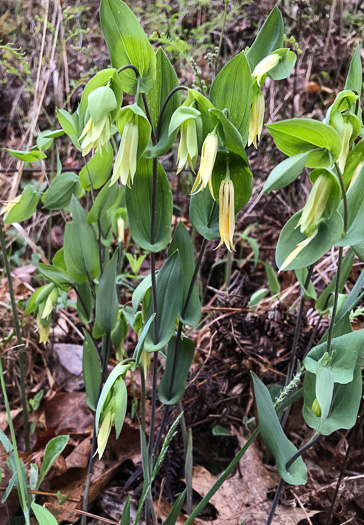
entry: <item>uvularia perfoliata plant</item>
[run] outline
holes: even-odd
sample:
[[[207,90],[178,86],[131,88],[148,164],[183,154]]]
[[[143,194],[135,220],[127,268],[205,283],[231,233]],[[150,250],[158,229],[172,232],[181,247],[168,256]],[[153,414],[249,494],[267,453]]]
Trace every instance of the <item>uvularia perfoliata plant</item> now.
[[[87,511],[93,459],[97,452],[102,458],[113,428],[119,437],[129,407],[125,379],[139,369],[142,377],[142,396],[138,410],[143,460],[144,487],[136,520],[145,504],[147,522],[152,524],[154,513],[151,492],[154,479],[174,434],[169,434],[159,454],[164,428],[156,435],[155,420],[157,396],[165,406],[164,425],[171,406],[180,402],[186,388],[187,376],[194,354],[194,341],[186,336],[187,327],[199,324],[202,309],[195,281],[207,242],[216,240],[233,252],[236,214],[248,203],[252,193],[252,175],[245,151],[247,144],[258,148],[264,124],[265,103],[262,88],[267,77],[277,82],[289,76],[296,62],[296,50],[284,36],[283,18],[275,6],[250,48],[241,51],[220,69],[220,56],[216,57],[217,76],[211,81],[210,96],[181,85],[163,48],[154,49],[132,11],[122,0],[100,0],[101,24],[110,55],[111,67],[98,72],[87,84],[75,113],[58,108],[59,130],[47,132],[30,152],[8,151],[22,161],[36,162],[59,136],[66,135],[84,166],[80,174],[66,173],[59,161],[56,177],[43,195],[30,184],[2,210],[5,225],[31,218],[41,198],[44,210],[61,210],[67,217],[63,246],[55,255],[51,264],[38,264],[38,269],[46,284],[33,293],[25,311],[35,315],[41,343],[49,340],[53,309],[57,308],[60,294],[76,291],[79,320],[84,326],[83,368],[87,402],[95,414],[95,426],[83,510]],[[351,267],[341,277],[343,249],[364,260],[362,225],[364,218],[364,146],[360,106],[361,66],[359,47],[351,62],[344,91],[340,92],[323,122],[302,118],[274,122],[267,127],[278,148],[289,157],[273,169],[264,186],[266,192],[285,187],[309,167],[312,187],[305,206],[290,219],[281,232],[275,256],[279,270],[297,270],[304,294],[313,288],[310,278],[317,260],[334,247],[339,247],[336,280],[323,308],[332,308],[330,328],[320,344],[309,351],[301,367],[293,356],[284,391],[275,405],[260,378],[253,376],[259,425],[240,453],[195,510],[190,509],[192,486],[187,483],[187,525],[190,524],[229,474],[259,431],[275,458],[279,474],[288,484],[306,483],[306,466],[298,450],[285,434],[276,413],[291,404],[304,370],[304,419],[315,435],[327,435],[340,428],[350,429],[356,421],[361,395],[361,367],[364,362],[364,330],[352,331],[349,316],[360,295],[356,288],[338,310],[338,298]],[[176,150],[176,172],[189,171],[194,181],[190,190],[190,222],[204,240],[197,258],[190,232],[182,222],[172,228],[173,199],[171,187],[163,166],[163,156]],[[134,290],[131,305],[119,303],[125,260],[131,263]],[[138,258],[129,253],[128,227],[132,241],[149,255],[151,273],[140,281]],[[152,401],[150,426],[145,421],[145,380],[152,361]],[[133,355],[127,354],[123,343],[129,330],[135,331],[138,342]],[[184,499],[184,493],[176,502],[168,523],[175,524]],[[108,374],[108,357],[114,350],[118,365]],[[25,520],[29,523],[31,499],[22,501]],[[168,258],[156,272],[156,253],[162,261],[168,248]],[[158,389],[158,364],[166,363]],[[123,93],[133,97],[133,104],[123,105]],[[121,523],[131,523],[127,504]],[[190,441],[185,441],[185,451],[191,457]]]

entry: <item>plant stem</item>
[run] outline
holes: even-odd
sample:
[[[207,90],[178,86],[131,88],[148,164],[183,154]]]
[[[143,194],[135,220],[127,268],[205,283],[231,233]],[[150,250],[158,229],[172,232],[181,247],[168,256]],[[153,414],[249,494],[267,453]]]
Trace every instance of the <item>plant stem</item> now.
[[[336,276],[336,283],[335,287],[333,307],[332,311],[332,315],[329,328],[327,343],[327,351],[331,357],[331,349],[333,334],[335,323],[336,314],[338,303],[339,291],[341,274],[343,254],[343,247],[339,247],[338,260]]]
[[[159,115],[157,124],[156,129],[156,140],[158,141],[160,137],[160,130],[164,112],[169,101],[173,95],[177,92],[181,90],[189,91],[189,88],[188,88],[184,86],[178,86],[172,90],[171,91],[167,96],[163,104]]]
[[[94,421],[94,426],[93,433],[90,456],[89,461],[88,472],[85,489],[83,501],[82,511],[87,513],[88,509],[88,504],[89,494],[91,486],[92,472],[93,467],[94,455],[96,450],[97,438],[97,432],[98,430],[95,426],[95,418]],[[102,390],[104,378],[107,368],[107,364],[108,360],[107,357],[109,352],[110,338],[110,331],[103,337],[102,346],[102,370],[97,397],[96,408],[99,401]],[[81,519],[81,525],[86,525],[87,521],[87,516],[83,515]]]
[[[346,234],[348,223],[348,208],[347,197],[343,176],[339,167],[337,163],[335,163],[336,172],[337,174],[340,185],[342,195],[343,203],[343,215],[344,225],[343,238]]]
[[[18,355],[20,376],[21,394],[22,401],[23,421],[26,451],[29,451],[30,447],[29,429],[28,408],[25,384],[25,373],[23,347],[24,345],[22,339],[14,292],[10,267],[6,249],[5,241],[2,228],[0,224],[0,240],[2,253],[8,281],[8,285],[13,315],[14,323],[18,346]]]
[[[28,503],[26,495],[26,487],[23,486],[23,477],[21,471],[20,461],[18,451],[15,433],[15,431],[11,414],[10,407],[7,395],[1,356],[0,357],[0,378],[4,401],[8,418],[8,422],[11,436],[14,453],[15,460],[18,477],[20,491],[20,495],[22,500],[22,506],[24,509],[28,508]]]

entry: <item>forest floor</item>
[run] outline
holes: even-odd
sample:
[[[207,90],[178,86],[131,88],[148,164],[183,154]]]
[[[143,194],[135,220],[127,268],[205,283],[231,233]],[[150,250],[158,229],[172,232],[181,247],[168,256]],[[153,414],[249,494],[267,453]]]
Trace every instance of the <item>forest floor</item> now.
[[[268,195],[260,193],[272,166],[284,158],[265,130],[259,150],[252,147],[247,151],[254,179],[252,199],[239,215],[236,231],[241,234],[248,228],[260,251],[257,265],[251,245],[241,236],[237,238],[229,283],[226,279],[226,250],[211,241],[203,259],[199,287],[204,299],[203,322],[191,334],[197,350],[182,403],[188,428],[193,429],[194,479],[194,505],[200,500],[244,443],[251,430],[250,420],[255,414],[250,374],[252,370],[269,385],[283,384],[293,340],[300,291],[293,271],[279,274],[280,294],[266,296],[254,309],[247,306],[253,293],[264,287],[269,288],[264,263],[267,259],[276,269],[274,247],[284,224],[308,197],[307,172],[285,190]],[[30,221],[6,229],[6,241],[11,250],[14,284],[26,347],[26,379],[28,398],[41,397],[39,405],[31,413],[32,429],[31,452],[21,454],[25,464],[39,463],[46,443],[57,434],[70,434],[70,443],[48,476],[37,501],[46,501],[60,523],[77,523],[85,483],[94,417],[86,405],[82,372],[82,334],[71,294],[54,315],[50,344],[39,344],[35,321],[22,310],[33,290],[42,283],[36,268],[37,262],[49,262],[63,243],[63,217],[54,212],[51,226],[40,208]],[[0,146],[19,150],[32,143],[42,129],[56,129],[56,107],[76,108],[88,78],[109,64],[99,20],[99,2],[64,1],[60,11],[48,0],[3,0],[0,7],[0,45],[12,43],[26,54],[22,58],[1,47]],[[320,120],[338,92],[343,88],[349,61],[362,34],[364,19],[364,3],[360,1],[319,2],[284,0],[278,3],[284,18],[288,37],[293,35],[302,50],[291,78],[278,82],[266,82],[266,122],[302,115]],[[364,523],[363,403],[354,431],[340,431],[320,441],[304,458],[310,475],[304,487],[284,486],[274,524],[324,524],[341,474],[341,480],[330,524]],[[219,43],[223,1],[199,2],[168,0],[164,3],[135,1],[132,6],[149,36],[156,30],[176,68],[181,81],[189,86],[211,83],[211,72],[205,56]],[[250,525],[265,523],[279,477],[264,443],[257,439],[237,468],[195,523],[237,524],[247,517]],[[95,523],[118,523],[128,494],[132,499],[132,510],[137,504],[144,480],[134,475],[141,463],[138,423],[128,415],[119,441],[112,436],[102,461],[96,461],[90,500]],[[19,444],[23,448],[22,422],[16,345],[6,276],[2,275],[0,286],[0,334],[6,382]],[[274,4],[271,0],[234,2],[234,14],[229,16],[222,49],[224,60],[249,45]],[[161,524],[165,519],[177,494],[184,488],[184,462],[180,453],[183,439],[179,436],[172,442],[153,494]],[[10,200],[29,180],[42,188],[54,168],[27,164],[23,169],[0,150],[0,201]],[[163,160],[175,193],[175,219],[183,220],[188,228],[188,173],[175,174],[175,153]],[[328,326],[325,318],[318,329],[314,301],[306,300],[297,356],[302,359],[308,345],[315,344]],[[297,446],[308,433],[298,402],[288,420],[285,432]],[[318,262],[312,279],[318,290],[323,289],[337,269],[331,254]],[[64,167],[74,172],[82,168],[72,148],[65,143],[59,153]],[[0,525],[7,523],[19,510],[15,491],[5,505],[0,504]],[[129,405],[141,396],[140,378],[136,375],[128,385]],[[10,478],[4,457],[0,456],[1,477],[0,492]],[[132,352],[136,344],[135,333],[125,340],[126,352]],[[8,431],[6,411],[0,410],[0,430]],[[360,264],[355,264],[349,281],[349,289],[360,273]],[[150,272],[147,257],[140,270],[143,276]],[[49,20],[46,38],[42,40],[44,16]],[[58,506],[56,491],[69,498]],[[45,45],[41,67],[38,62],[42,41]],[[225,428],[227,435],[215,435],[217,426]],[[131,291],[124,290],[123,302],[130,301]],[[197,252],[202,239],[196,233]],[[362,316],[355,321],[361,327]],[[162,416],[157,411],[157,425]],[[132,240],[128,249],[134,251]]]

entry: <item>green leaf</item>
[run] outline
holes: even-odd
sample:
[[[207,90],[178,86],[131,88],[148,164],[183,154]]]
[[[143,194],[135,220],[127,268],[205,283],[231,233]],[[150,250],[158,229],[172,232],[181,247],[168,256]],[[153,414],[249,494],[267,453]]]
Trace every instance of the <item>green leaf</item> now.
[[[333,304],[333,296],[331,295],[334,291],[336,286],[337,277],[337,273],[335,273],[334,277],[323,293],[321,294],[316,303],[315,308],[322,316],[329,311]],[[354,262],[354,252],[350,249],[346,254],[342,262],[342,266],[340,278],[339,289],[339,293],[341,293],[347,280]],[[330,294],[331,296],[329,300]]]
[[[193,360],[195,348],[194,342],[190,339],[186,337],[180,339],[176,362],[174,366],[176,350],[176,344],[177,338],[174,336],[169,342],[167,352],[167,358],[165,368],[158,390],[158,395],[161,402],[167,405],[176,404],[182,397],[186,387],[188,372]],[[173,370],[177,371],[174,378],[174,381],[171,388],[171,381]]]
[[[24,162],[35,162],[39,160],[40,159],[44,159],[48,157],[43,153],[37,149],[32,149],[32,150],[28,152],[21,150],[17,150],[5,148],[3,148],[6,152],[10,154],[14,157]]]
[[[212,218],[211,219],[211,214],[214,204],[209,188],[205,188],[205,189],[191,196],[190,204],[189,217],[192,224],[199,234],[208,240],[214,240],[220,238],[219,227],[219,210],[216,205]]]
[[[51,512],[46,508],[37,504],[33,501],[31,504],[31,507],[34,513],[39,524],[40,525],[57,525],[58,522]]]
[[[125,503],[121,519],[120,524],[121,525],[130,525],[130,496],[128,495]]]
[[[235,126],[227,118],[223,112],[217,109],[210,109],[209,114],[211,118],[215,125],[219,125],[218,130],[219,137],[222,144],[224,146],[241,157],[246,161],[246,164],[248,167],[248,163],[241,134]]]
[[[135,312],[142,301],[147,291],[151,288],[152,284],[151,275],[149,274],[144,278],[136,288],[133,293],[132,298],[132,304]]]
[[[119,380],[114,383],[115,397],[115,426],[116,438],[118,439],[120,435],[123,425],[125,418],[127,407],[127,402],[128,398],[127,389],[124,380]]]
[[[83,283],[75,286],[75,290],[77,291],[77,311],[79,315],[80,319],[84,324],[88,324],[93,320],[94,298],[91,287],[88,281]]]
[[[67,269],[67,273],[76,283],[81,284],[88,279],[88,274],[91,280],[100,274],[100,269],[98,245],[93,227],[87,223],[85,212],[74,196],[72,196],[70,207],[74,221],[66,224],[64,238],[64,256]]]
[[[72,282],[68,276],[67,276],[62,268],[52,265],[48,265],[40,263],[39,262],[37,266],[40,273],[49,281],[59,288],[66,290],[70,290],[69,289],[72,284]]]
[[[65,435],[57,436],[49,441],[46,446],[42,465],[37,486],[38,490],[43,480],[53,465],[56,460],[60,455],[63,451],[67,445],[69,440],[69,436]]]
[[[93,189],[97,189],[104,185],[110,176],[113,164],[113,150],[110,146],[107,150],[103,149],[102,155],[98,152],[86,163],[88,164],[81,169],[79,176],[79,180],[82,187],[86,190],[90,190],[92,185]]]
[[[268,293],[268,289],[266,288],[262,288],[253,293],[249,301],[248,306],[249,308],[256,306],[260,301],[266,297]]]
[[[87,221],[90,225],[95,222],[102,217],[105,216],[108,211],[113,205],[116,201],[118,197],[118,188],[114,186],[111,187],[107,185],[105,185],[98,194],[96,198],[92,207],[87,216]]]
[[[334,163],[339,157],[341,150],[341,141],[337,132],[331,127],[321,122],[310,119],[301,119],[295,118],[288,120],[281,121],[266,126],[269,131],[272,135],[277,147],[284,153],[290,157],[302,153],[308,153],[307,161],[305,165],[310,168],[325,167]]]
[[[210,100],[217,109],[224,110],[226,107],[229,111],[228,118],[240,132],[242,137],[243,145],[247,142],[249,130],[250,111],[252,99],[252,81],[251,72],[244,52],[242,52],[227,63],[217,76],[211,88],[210,95]]]
[[[343,176],[345,185],[348,186],[352,179],[354,173],[359,164],[363,161],[364,151],[364,140],[360,140],[353,148],[349,153],[346,161],[345,168]],[[359,173],[358,179],[362,178]],[[349,191],[348,198],[349,198],[350,193]],[[355,184],[358,182],[357,180]]]
[[[24,221],[30,218],[35,212],[41,195],[37,191],[34,186],[28,184],[24,189],[19,202],[15,204],[7,214],[4,223],[7,224]]]
[[[195,267],[194,250],[191,238],[185,226],[181,220],[176,229],[168,251],[169,256],[178,250],[182,266],[183,276],[182,289],[183,287],[182,299],[177,316],[182,323],[192,326],[195,326],[199,323],[201,315],[201,306],[196,286],[193,287],[193,290],[190,298],[189,305],[186,312],[184,312],[184,308],[194,272]]]
[[[85,384],[86,396],[86,401],[88,405],[92,410],[96,410],[98,391],[101,379],[101,366],[99,356],[93,340],[90,334],[84,329],[84,336],[82,364],[83,374]]]
[[[283,19],[278,7],[274,7],[259,32],[252,45],[246,53],[246,57],[252,72],[258,63],[275,50],[283,47],[284,37],[284,24]]]
[[[348,334],[332,338],[332,354],[330,360],[329,370],[333,380],[335,383],[346,384],[353,380],[353,373],[356,366],[362,362],[357,360],[364,358],[364,329],[360,329]],[[305,368],[311,373],[316,374],[322,358],[327,350],[327,342],[323,342],[310,350],[304,361]]]
[[[154,252],[160,251],[166,247],[171,237],[171,226],[173,206],[172,194],[167,177],[161,164],[158,161],[157,174],[157,203],[155,219],[155,229],[154,244],[150,243],[151,221],[151,202],[153,161],[145,159],[140,159],[137,164],[137,169],[133,186],[126,189],[126,203],[130,232],[135,242],[143,249]]]
[[[52,210],[56,210],[68,207],[70,203],[73,194],[78,200],[84,192],[79,182],[79,178],[77,174],[70,172],[65,172],[55,177],[52,182],[49,188],[46,192],[43,198],[44,208]]]
[[[44,151],[50,148],[53,143],[54,138],[57,138],[63,135],[64,133],[63,129],[59,130],[46,130],[40,133],[37,138],[37,145],[39,149],[39,150]]]
[[[190,119],[197,119],[200,117],[201,113],[199,110],[191,106],[184,105],[177,108],[177,109],[173,114],[170,121],[169,125],[168,134],[172,134],[179,129],[183,122]]]
[[[139,365],[142,354],[144,347],[144,345],[145,339],[155,318],[155,314],[153,313],[145,324],[139,337],[139,339],[134,351],[133,357],[135,360],[134,366],[133,367],[133,371],[137,370],[136,369]]]
[[[117,69],[128,64],[134,65],[139,71],[141,79],[140,88],[142,92],[148,92],[153,86],[156,76],[156,57],[153,49],[148,39],[134,14],[126,4],[120,0],[101,0],[100,14],[102,30],[105,38],[113,67]],[[128,94],[135,94],[137,82],[135,73],[132,69],[128,69],[120,75],[123,88]]]
[[[211,181],[215,200],[219,203],[219,191],[221,183],[225,178],[227,171],[227,160],[229,164],[230,178],[234,185],[234,195],[235,215],[247,203],[251,196],[252,190],[252,174],[249,168],[244,161],[240,157],[233,153],[227,154],[224,152],[218,152],[213,170]]]
[[[147,99],[151,118],[154,130],[157,131],[157,125],[160,112],[164,102],[167,96],[173,89],[179,85],[178,78],[173,67],[161,47],[159,47],[156,54],[156,72],[157,70],[156,80],[152,88],[147,94]],[[163,114],[159,131],[159,138],[156,146],[150,145],[147,149],[144,156],[148,158],[159,157],[163,155],[169,151],[173,144],[177,134],[177,130],[169,135],[169,125],[172,115],[181,104],[181,95],[179,90],[172,96],[167,105]]]
[[[295,270],[296,277],[300,284],[302,290],[304,294],[305,298],[317,300],[317,294],[314,286],[311,279],[310,280],[308,285],[306,289],[305,287],[306,281],[307,280],[308,270],[307,268],[299,268]]]
[[[64,109],[57,109],[57,114],[58,120],[61,126],[64,131],[69,137],[73,143],[76,148],[81,152],[81,147],[77,136],[81,133],[78,129],[78,117],[76,113],[72,115]]]
[[[118,250],[116,250],[112,258],[104,269],[103,273],[100,279],[96,294],[96,305],[95,324],[93,332],[94,337],[99,337],[107,333],[110,333],[115,326],[117,318],[119,306],[116,288],[116,269],[118,258]]]
[[[215,436],[227,436],[231,437],[231,432],[226,428],[219,425],[215,425],[212,430],[212,434]]]
[[[296,62],[297,57],[295,53],[287,48],[283,48],[281,49],[276,49],[273,53],[280,55],[281,59],[277,66],[268,72],[268,76],[274,80],[279,80],[287,78],[291,73],[294,66]]]
[[[158,337],[155,345],[154,342],[154,335],[153,331],[154,327],[153,325],[149,331],[145,343],[145,351],[153,351],[160,350],[168,343],[175,331],[175,322],[180,307],[182,295],[182,290],[181,283],[183,279],[182,266],[178,251],[176,251],[169,257],[160,270],[156,278],[157,300],[158,322]],[[153,310],[152,305],[152,301],[150,301],[147,318],[149,318]]]
[[[362,66],[360,52],[360,44],[358,43],[355,50],[353,57],[350,63],[349,69],[345,85],[345,90],[354,90],[358,94],[360,99],[361,95],[362,85]]]
[[[341,236],[343,228],[343,221],[341,215],[336,211],[330,218],[322,222],[318,226],[318,233],[311,241],[284,270],[307,267],[314,263],[328,251],[332,248]],[[302,213],[301,209],[287,222],[282,231],[279,238],[276,253],[276,264],[280,269],[286,259],[295,249],[300,242],[304,241],[307,237],[302,234],[297,226]]]
[[[362,376],[360,367],[356,367],[354,371],[353,380],[347,384],[340,384],[338,385],[330,412],[325,422],[321,425],[321,418],[315,415],[312,410],[312,405],[316,397],[316,375],[306,371],[304,383],[304,399],[303,416],[308,426],[316,430],[319,430],[322,435],[329,435],[339,429],[349,429],[353,427],[356,421],[359,409],[362,392]]]
[[[265,183],[263,189],[264,192],[269,193],[274,190],[280,189],[292,183],[302,172],[306,164],[310,152],[298,154],[286,159],[280,163],[272,170]]]
[[[169,514],[164,522],[164,525],[176,525],[178,519],[182,508],[185,501],[186,493],[186,488],[178,497],[174,503],[172,508]]]
[[[304,463],[302,457],[299,457],[291,466],[289,470],[286,469],[286,464],[297,451],[297,449],[289,440],[284,433],[272,402],[271,397],[267,388],[253,372],[252,374],[260,428],[262,436],[275,458],[279,475],[288,483],[295,485],[305,484],[307,480],[307,471]]]
[[[274,269],[267,259],[265,262],[265,268],[267,276],[269,287],[272,294],[273,295],[279,294],[281,290],[279,282]]]

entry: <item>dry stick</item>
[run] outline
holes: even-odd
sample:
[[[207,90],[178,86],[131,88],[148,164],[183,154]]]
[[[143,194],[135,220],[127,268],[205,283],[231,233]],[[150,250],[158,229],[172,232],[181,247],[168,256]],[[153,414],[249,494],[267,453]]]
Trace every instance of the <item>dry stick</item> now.
[[[25,442],[26,451],[29,451],[30,447],[29,431],[28,408],[25,386],[25,380],[24,361],[22,336],[21,335],[20,326],[15,298],[9,261],[7,255],[4,236],[3,234],[2,225],[0,225],[0,241],[2,253],[8,281],[8,285],[11,302],[16,335],[18,344],[18,353],[20,377],[23,418]]]
[[[94,455],[96,450],[97,436],[97,429],[95,425],[97,419],[95,418],[90,456],[86,483],[84,496],[82,508],[83,512],[87,512],[88,507],[89,491],[90,493],[92,474]],[[100,398],[103,385],[103,380],[106,372],[107,366],[107,358],[109,350],[110,340],[110,332],[107,332],[103,338],[102,359],[102,371],[99,386],[97,397],[96,407],[98,403]],[[87,515],[83,515],[81,521],[81,525],[86,525],[87,521]]]

